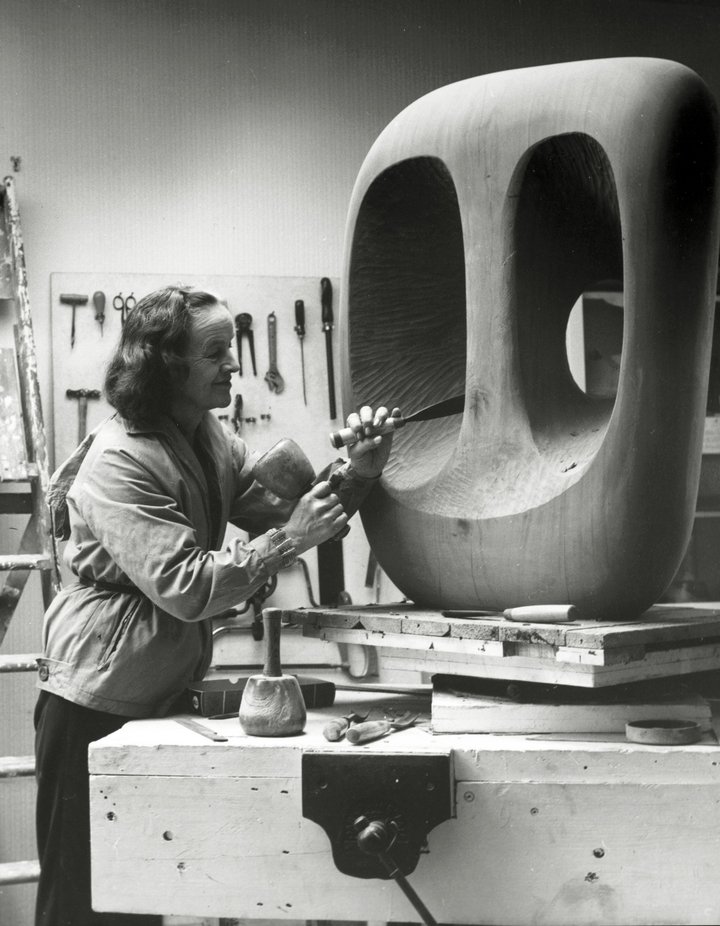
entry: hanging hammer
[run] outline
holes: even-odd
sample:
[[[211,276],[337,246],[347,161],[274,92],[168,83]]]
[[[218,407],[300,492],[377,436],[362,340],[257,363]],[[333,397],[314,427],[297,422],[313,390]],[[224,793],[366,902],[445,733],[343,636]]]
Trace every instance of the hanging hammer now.
[[[99,390],[93,389],[66,389],[66,397],[69,399],[78,399],[78,444],[80,444],[86,435],[87,421],[87,404],[89,399],[100,399],[100,394]]]
[[[74,348],[75,338],[75,333],[76,311],[77,306],[81,306],[87,304],[89,298],[85,295],[71,294],[60,294],[60,302],[66,305],[70,305],[72,309],[71,338],[71,348]]]

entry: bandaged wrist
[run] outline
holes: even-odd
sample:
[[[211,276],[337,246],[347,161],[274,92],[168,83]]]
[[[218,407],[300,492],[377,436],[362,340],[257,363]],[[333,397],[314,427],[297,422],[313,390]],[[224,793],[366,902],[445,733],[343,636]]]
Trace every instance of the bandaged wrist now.
[[[281,556],[281,568],[286,568],[293,565],[297,559],[297,551],[293,541],[288,538],[283,529],[273,528],[266,532],[268,536],[278,552]]]

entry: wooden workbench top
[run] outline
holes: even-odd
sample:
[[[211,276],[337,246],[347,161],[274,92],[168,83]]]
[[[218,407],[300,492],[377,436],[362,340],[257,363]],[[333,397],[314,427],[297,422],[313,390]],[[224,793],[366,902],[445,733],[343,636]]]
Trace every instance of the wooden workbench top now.
[[[519,735],[477,734],[432,734],[429,723],[430,698],[373,692],[338,691],[333,707],[309,711],[306,728],[303,734],[290,737],[258,737],[245,735],[236,718],[217,720],[196,717],[192,718],[228,738],[226,742],[214,742],[182,726],[172,718],[132,721],[115,733],[90,746],[90,774],[220,777],[237,776],[300,777],[303,752],[343,752],[360,756],[364,753],[405,754],[452,754],[456,779],[535,781],[544,780],[616,780],[640,777],[649,784],[670,783],[678,780],[720,783],[720,748],[713,733],[706,733],[700,743],[682,747],[642,746],[628,742],[622,734],[557,734]],[[324,740],[322,729],[330,718],[342,716],[353,710],[375,709],[373,716],[382,717],[384,708],[422,710],[417,726],[361,746]]]

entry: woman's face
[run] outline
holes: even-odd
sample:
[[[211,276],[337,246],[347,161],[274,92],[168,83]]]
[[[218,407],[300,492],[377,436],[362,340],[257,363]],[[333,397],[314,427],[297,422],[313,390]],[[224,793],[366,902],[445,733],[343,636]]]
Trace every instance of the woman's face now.
[[[231,378],[233,373],[239,370],[239,366],[231,349],[234,332],[232,317],[226,306],[216,303],[193,316],[188,346],[185,357],[188,367],[187,379],[177,383],[175,400],[184,406],[187,411],[201,412],[229,405],[231,400]]]

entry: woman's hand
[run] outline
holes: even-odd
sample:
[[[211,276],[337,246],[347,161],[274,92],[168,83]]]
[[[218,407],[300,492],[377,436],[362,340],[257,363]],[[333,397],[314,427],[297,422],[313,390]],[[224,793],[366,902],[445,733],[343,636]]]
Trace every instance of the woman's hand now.
[[[293,542],[298,555],[331,538],[346,526],[348,518],[337,496],[332,492],[329,482],[323,481],[318,483],[306,494],[300,498],[284,529],[287,538]]]
[[[351,413],[347,419],[347,426],[355,431],[358,436],[358,441],[348,447],[348,456],[355,471],[361,476],[373,479],[381,474],[389,456],[392,444],[393,432],[383,435],[376,433],[388,417],[401,417],[401,409],[394,407],[390,416],[387,407],[381,406],[375,411],[368,405],[361,407],[359,413]]]

